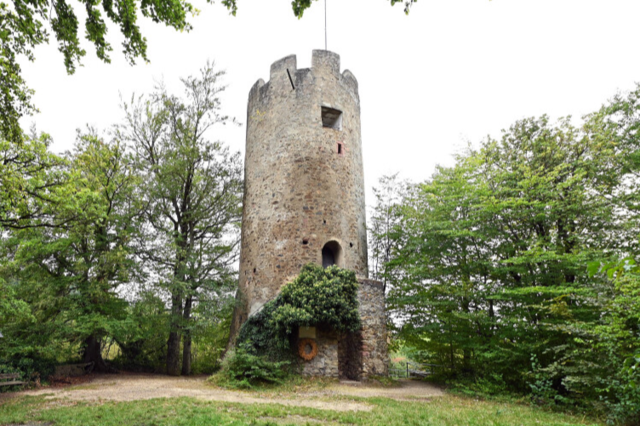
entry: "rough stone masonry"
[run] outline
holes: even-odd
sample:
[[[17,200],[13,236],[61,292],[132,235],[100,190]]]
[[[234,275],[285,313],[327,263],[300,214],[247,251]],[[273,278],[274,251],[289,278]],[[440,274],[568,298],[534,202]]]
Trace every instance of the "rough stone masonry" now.
[[[318,328],[315,341],[318,347],[318,355],[304,366],[305,374],[335,376],[358,379],[374,375],[386,375],[388,371],[386,329],[383,288],[380,283],[368,279],[365,199],[360,124],[360,105],[357,80],[349,70],[340,73],[340,60],[337,54],[322,50],[313,50],[312,67],[308,69],[297,69],[295,56],[288,56],[272,64],[269,81],[258,80],[249,92],[245,162],[245,183],[238,301],[231,329],[232,340],[244,321],[277,295],[281,287],[296,276],[304,264],[315,263],[327,266],[333,264],[355,271],[360,281],[359,298],[363,328],[360,332],[338,337],[332,330]]]

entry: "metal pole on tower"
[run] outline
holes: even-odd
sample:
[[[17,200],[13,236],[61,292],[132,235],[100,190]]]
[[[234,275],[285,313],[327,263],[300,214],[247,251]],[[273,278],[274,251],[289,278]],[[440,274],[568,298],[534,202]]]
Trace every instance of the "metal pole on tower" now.
[[[325,0],[324,4],[325,8],[325,50],[329,50],[327,48],[327,0]]]

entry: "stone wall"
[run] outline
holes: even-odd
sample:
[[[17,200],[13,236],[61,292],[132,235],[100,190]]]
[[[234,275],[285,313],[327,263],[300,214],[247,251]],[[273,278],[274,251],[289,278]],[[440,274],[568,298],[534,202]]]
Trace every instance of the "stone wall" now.
[[[273,299],[283,285],[297,275],[304,264],[311,263],[322,264],[322,249],[325,244],[335,241],[340,247],[336,265],[354,271],[365,278],[368,273],[363,169],[360,126],[360,106],[357,81],[350,71],[340,72],[340,59],[336,53],[315,50],[312,56],[312,68],[297,69],[296,56],[288,56],[272,64],[269,82],[259,80],[250,91],[248,105],[243,210],[238,301],[231,330],[232,340],[243,322],[269,300]],[[322,107],[343,111],[341,129],[323,126]]]
[[[365,279],[359,279],[360,284],[358,296],[360,305],[359,308],[362,324],[362,375],[364,378],[376,375],[380,375],[384,376],[388,375],[388,349],[385,306],[385,298],[382,282]]]
[[[318,330],[315,341],[318,348],[318,354],[310,361],[303,361],[303,367],[302,374],[310,376],[339,377],[338,358],[338,337],[336,333],[328,330]]]
[[[303,363],[303,374],[314,376],[340,377],[345,379],[360,380],[373,376],[388,376],[388,357],[386,319],[383,286],[381,282],[367,279],[359,279],[360,286],[358,292],[359,308],[362,324],[361,331],[340,336],[328,330],[318,331],[316,341],[318,348],[318,354],[313,360]]]

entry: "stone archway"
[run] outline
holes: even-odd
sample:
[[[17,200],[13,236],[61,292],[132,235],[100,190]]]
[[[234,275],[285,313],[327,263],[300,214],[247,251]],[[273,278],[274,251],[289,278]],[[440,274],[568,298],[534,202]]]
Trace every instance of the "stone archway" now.
[[[335,241],[329,241],[323,246],[322,251],[322,267],[326,268],[333,265],[341,266],[342,262],[342,250],[339,243]]]

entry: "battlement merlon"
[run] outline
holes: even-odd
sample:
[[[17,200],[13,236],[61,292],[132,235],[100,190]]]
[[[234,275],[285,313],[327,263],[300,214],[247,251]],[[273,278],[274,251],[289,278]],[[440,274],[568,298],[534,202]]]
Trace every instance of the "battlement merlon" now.
[[[314,71],[327,72],[332,75],[358,98],[358,83],[353,73],[348,70],[344,70],[340,75],[340,56],[333,52],[325,50],[312,50],[312,67],[298,70],[297,67],[297,59],[296,55],[289,55],[278,60],[273,63],[270,68],[270,79],[267,83],[261,78],[254,84],[249,93],[249,101],[258,98],[260,93],[264,96],[269,87],[276,90],[283,89],[288,91],[290,87],[289,74],[297,87],[301,81],[309,72],[313,73]]]
[[[337,78],[340,74],[340,56],[333,52],[325,50],[312,50],[312,69],[324,69],[335,75]]]
[[[289,55],[273,63],[270,68],[270,83],[277,81],[283,80],[288,83],[287,69],[291,76],[295,76],[295,73],[297,69],[297,62],[296,55]]]

